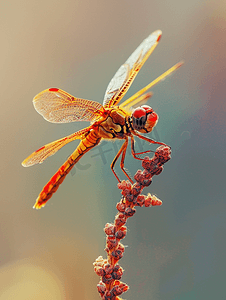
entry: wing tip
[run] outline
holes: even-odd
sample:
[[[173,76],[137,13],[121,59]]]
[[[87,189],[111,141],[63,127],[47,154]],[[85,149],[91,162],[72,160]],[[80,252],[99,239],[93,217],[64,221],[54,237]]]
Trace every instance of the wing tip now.
[[[160,34],[157,38],[157,42],[159,42],[162,36],[162,34]]]
[[[48,92],[57,92],[61,89],[54,87],[50,87],[52,88],[48,88],[38,93],[33,99],[33,103],[35,103],[42,94]]]
[[[28,167],[30,165],[27,165],[26,159],[20,164],[24,167]]]
[[[59,88],[53,87],[55,88],[51,88],[47,89],[47,91],[54,92],[60,91],[59,90]]]
[[[32,166],[36,164],[34,161],[32,161],[31,157],[32,155],[29,156],[20,164],[24,167],[28,167]],[[40,163],[42,163],[41,161]]]
[[[153,32],[152,35],[156,35],[157,37],[157,38],[156,42],[160,42],[158,41],[160,40],[162,35],[162,31],[161,30],[157,30]]]
[[[35,97],[34,97],[32,102],[33,102],[34,105],[36,101],[37,101],[40,96],[40,95],[42,92],[39,93],[37,95],[35,95]],[[43,91],[44,92],[44,91]]]
[[[176,64],[177,69],[181,67],[185,62],[184,60],[181,61]]]

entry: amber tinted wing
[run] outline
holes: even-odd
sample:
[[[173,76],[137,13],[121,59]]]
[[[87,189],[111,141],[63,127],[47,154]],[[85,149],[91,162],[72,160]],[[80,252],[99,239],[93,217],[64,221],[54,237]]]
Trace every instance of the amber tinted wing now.
[[[62,90],[57,88],[49,88],[36,95],[33,101],[34,106],[37,112],[43,116],[43,118],[50,122],[55,123],[67,123],[77,121],[94,121],[99,115],[98,111],[102,108],[101,104],[97,102],[74,97]]]
[[[116,105],[122,98],[128,90],[134,79],[137,74],[147,59],[153,51],[157,45],[160,39],[162,32],[158,30],[153,32],[149,37],[145,39],[126,61],[118,70],[110,82],[105,93],[103,105],[108,106]]]
[[[137,105],[145,99],[146,101],[146,98],[151,96],[151,95],[149,96],[150,93],[143,94],[146,92],[151,88],[160,82],[164,80],[183,65],[185,63],[182,61],[173,66],[165,72],[150,83],[145,87],[140,90],[128,99],[121,104],[120,107],[127,108],[129,108],[135,105]]]
[[[77,139],[83,139],[90,130],[91,126],[70,135],[61,139],[55,141],[48,144],[47,144],[34,152],[22,162],[23,167],[28,167],[36,164],[41,163],[48,157],[54,154],[65,145],[70,142]]]

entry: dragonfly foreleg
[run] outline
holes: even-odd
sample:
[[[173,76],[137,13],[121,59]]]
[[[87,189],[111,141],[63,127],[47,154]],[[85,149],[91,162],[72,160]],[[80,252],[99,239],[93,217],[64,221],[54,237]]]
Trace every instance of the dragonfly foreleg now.
[[[128,144],[128,140],[127,136],[125,141],[118,152],[111,164],[111,169],[113,173],[119,182],[121,182],[119,178],[116,174],[114,170],[114,167],[117,160],[122,153],[121,163],[120,161],[120,166],[122,170],[126,176],[130,181],[132,184],[133,182],[132,180],[127,173],[124,168],[124,164],[125,156]]]
[[[141,160],[143,159],[136,156],[139,155],[147,153],[150,153],[151,151],[152,150],[145,151],[138,153],[135,152],[135,141],[133,136],[131,136],[131,152],[134,158],[140,160]]]
[[[121,159],[120,166],[122,170],[131,183],[133,183],[132,179],[130,177],[127,173],[124,168],[124,162],[127,148],[128,144],[128,138],[124,144],[126,143],[126,147],[124,149],[122,153],[122,157]]]
[[[141,135],[138,133],[134,131],[132,133],[136,136],[150,143],[162,145],[167,146],[165,143],[155,141],[151,139]]]

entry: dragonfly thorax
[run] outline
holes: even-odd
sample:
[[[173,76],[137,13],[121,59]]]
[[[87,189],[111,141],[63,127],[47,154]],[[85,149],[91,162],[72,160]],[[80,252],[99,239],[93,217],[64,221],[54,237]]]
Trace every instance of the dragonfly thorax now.
[[[158,120],[158,116],[157,113],[155,113],[151,107],[147,105],[143,105],[143,106],[135,108],[135,109],[132,114],[132,120],[133,128],[138,131],[143,133],[147,133],[151,131],[152,131],[153,127],[157,124]]]

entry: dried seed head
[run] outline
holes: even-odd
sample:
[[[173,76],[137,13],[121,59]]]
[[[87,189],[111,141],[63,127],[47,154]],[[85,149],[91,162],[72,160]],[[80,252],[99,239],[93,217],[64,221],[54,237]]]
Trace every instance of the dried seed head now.
[[[115,233],[115,229],[116,229],[114,225],[110,223],[106,223],[104,230],[107,235],[114,235]]]
[[[125,224],[127,220],[126,216],[124,214],[120,213],[116,216],[115,220],[115,224],[118,228],[119,227]]]
[[[135,213],[136,211],[137,210],[131,207],[127,207],[125,211],[125,215],[129,217],[132,217]]]
[[[143,195],[138,195],[138,197],[137,197],[135,205],[138,206],[142,207],[144,204],[145,200],[145,196]]]
[[[102,297],[105,293],[106,289],[106,288],[105,284],[104,284],[101,280],[97,286],[98,291]]]
[[[123,230],[122,228],[115,233],[115,237],[118,239],[123,239],[126,235],[127,229]]]
[[[116,207],[119,212],[124,212],[126,208],[126,204],[121,201],[118,203],[117,203]]]

